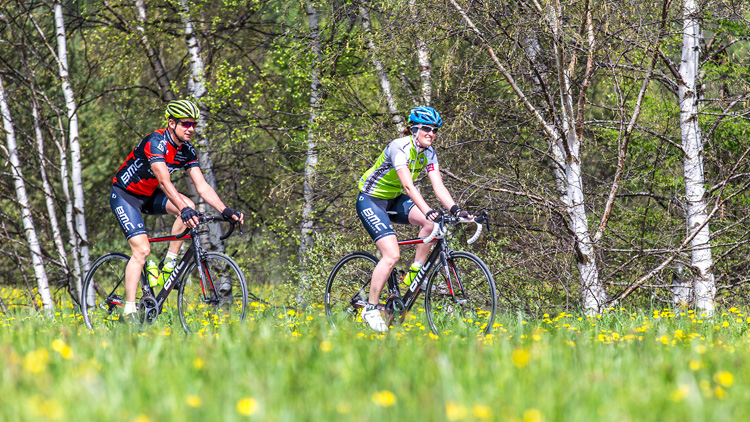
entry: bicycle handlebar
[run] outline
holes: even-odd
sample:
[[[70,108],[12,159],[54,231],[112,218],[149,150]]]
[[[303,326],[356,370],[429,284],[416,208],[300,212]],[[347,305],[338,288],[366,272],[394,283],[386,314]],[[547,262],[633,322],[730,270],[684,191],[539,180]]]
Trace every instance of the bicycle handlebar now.
[[[228,238],[233,232],[238,221],[237,221],[232,218],[227,219],[220,215],[218,216],[198,213],[199,225],[207,223],[212,221],[225,222],[230,224],[229,231],[220,237],[222,241]],[[192,229],[187,228],[184,232],[177,236],[179,238],[183,237],[189,234]],[[240,224],[240,234],[243,234],[242,224]]]
[[[427,243],[437,238],[439,239],[444,237],[446,232],[445,227],[446,224],[454,225],[462,223],[476,223],[477,229],[472,237],[466,242],[469,244],[473,244],[481,235],[483,228],[483,224],[487,226],[488,233],[491,233],[488,214],[486,210],[484,210],[472,219],[460,217],[453,217],[444,215],[443,211],[439,211],[439,215],[434,221],[435,225],[432,231],[428,236],[424,238],[423,242]]]

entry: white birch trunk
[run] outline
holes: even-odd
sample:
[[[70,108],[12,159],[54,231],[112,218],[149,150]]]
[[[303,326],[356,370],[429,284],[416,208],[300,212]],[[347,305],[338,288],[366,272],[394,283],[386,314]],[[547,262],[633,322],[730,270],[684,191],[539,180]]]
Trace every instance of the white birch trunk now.
[[[54,5],[58,51],[58,59],[59,73],[66,104],[67,113],[69,121],[69,138],[71,154],[71,170],[72,175],[75,223],[75,232],[71,236],[77,235],[76,240],[77,249],[80,254],[80,260],[83,272],[87,272],[90,266],[90,260],[85,219],[84,198],[82,178],[81,152],[79,138],[77,107],[73,90],[69,81],[65,29],[61,3],[57,1]]]
[[[372,61],[380,81],[382,91],[386,101],[386,105],[391,118],[392,123],[396,126],[398,133],[402,133],[405,128],[404,118],[398,113],[398,109],[385,68],[381,61],[377,58],[375,46],[372,37],[371,27],[369,11],[365,8],[361,6],[359,7],[363,28],[365,33],[367,46],[370,51]]]
[[[321,104],[321,96],[320,92],[321,86],[319,66],[322,60],[322,55],[320,42],[319,25],[317,10],[309,0],[306,5],[306,10],[310,32],[310,38],[313,55],[311,73],[310,117],[308,121],[307,148],[303,192],[304,198],[302,217],[301,239],[299,248],[300,256],[304,257],[305,253],[313,244],[313,221],[312,216],[314,209],[314,184],[317,174],[318,154],[317,147],[316,126]]]
[[[716,290],[714,276],[712,272],[712,256],[709,225],[707,221],[707,209],[703,162],[703,142],[698,119],[698,97],[696,87],[699,66],[701,33],[698,18],[699,9],[696,0],[685,0],[683,13],[683,35],[682,58],[679,72],[684,84],[679,85],[680,124],[682,143],[684,154],[684,174],[687,208],[687,228],[689,235],[695,235],[691,242],[691,262],[693,267],[699,271],[694,280],[695,307],[708,315],[713,314]]]
[[[421,105],[425,105],[429,106],[431,103],[431,69],[430,54],[421,32],[417,31],[417,54],[421,85]],[[416,7],[416,0],[409,0],[409,5],[414,19],[421,19]]]
[[[73,203],[70,192],[66,146],[62,119],[58,114],[58,120],[59,130],[63,138],[62,142],[56,142],[60,158],[60,168],[61,186],[63,194],[65,198],[65,218],[67,230],[70,235],[69,243],[72,252],[71,257],[73,261],[73,268],[77,286],[82,284],[83,279],[80,258],[81,255],[78,249],[78,242],[76,241],[74,220]]]
[[[560,102],[559,117],[564,133],[560,133],[556,126],[547,121],[530,101],[498,58],[494,51],[460,5],[454,0],[450,1],[472,30],[480,37],[491,58],[524,106],[540,124],[548,138],[552,152],[558,165],[563,166],[555,171],[556,184],[561,193],[561,200],[565,206],[569,219],[568,224],[575,241],[576,258],[582,290],[582,305],[588,314],[600,312],[603,306],[609,299],[599,277],[594,247],[590,234],[583,192],[580,157],[580,141],[575,130],[574,102],[570,88],[570,76],[561,42],[563,36],[560,18],[561,10],[558,2],[553,9],[544,10],[535,2],[538,12],[547,18],[553,36],[557,75],[560,86],[559,98]]]
[[[5,131],[10,165],[18,202],[21,207],[22,220],[25,234],[31,253],[31,258],[40,296],[45,311],[49,314],[53,313],[54,307],[48,281],[41,255],[41,248],[36,234],[19,159],[17,153],[17,149],[13,124],[4,89],[2,78],[0,76],[0,112],[2,113],[3,127]]]
[[[145,4],[143,0],[135,0],[135,3],[139,25],[136,26],[135,30],[140,36],[142,45],[146,49],[146,53],[153,71],[156,78],[157,84],[162,92],[166,101],[171,101],[175,99],[174,91],[172,91],[170,79],[156,50],[150,42],[146,34],[145,29],[147,18]]]
[[[57,217],[51,188],[46,170],[45,162],[46,160],[44,148],[44,141],[39,121],[38,109],[35,96],[32,93],[32,117],[34,126],[35,138],[37,145],[37,151],[40,164],[40,172],[47,211],[48,216],[53,236],[53,240],[57,250],[59,260],[65,270],[69,275],[69,267],[65,248]],[[72,294],[77,297],[80,293],[81,286],[80,279],[76,279]]]
[[[185,39],[189,53],[190,75],[188,82],[188,92],[194,99],[201,112],[201,116],[195,130],[198,156],[201,170],[207,182],[213,189],[217,190],[216,180],[210,155],[210,140],[206,133],[206,123],[208,116],[208,110],[201,98],[206,94],[205,76],[205,66],[201,56],[201,46],[195,33],[194,26],[190,13],[190,4],[188,0],[180,0]],[[210,229],[206,240],[212,250],[225,251],[225,244],[220,240],[221,232],[221,225],[217,222],[209,223]],[[208,212],[208,206],[203,198],[196,195],[196,202],[198,209],[202,212]]]

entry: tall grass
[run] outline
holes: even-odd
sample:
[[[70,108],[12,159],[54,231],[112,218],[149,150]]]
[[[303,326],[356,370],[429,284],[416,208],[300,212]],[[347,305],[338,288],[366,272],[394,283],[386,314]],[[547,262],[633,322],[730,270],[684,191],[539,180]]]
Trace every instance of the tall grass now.
[[[688,312],[661,310],[646,313],[617,309],[592,317],[564,313],[528,321],[521,315],[499,315],[493,336],[478,338],[432,335],[419,311],[385,336],[373,333],[357,322],[331,332],[320,307],[313,307],[303,314],[256,304],[248,320],[186,337],[177,322],[161,317],[156,324],[139,329],[122,326],[99,332],[89,332],[70,306],[50,318],[24,312],[0,316],[0,421],[73,420],[77,421],[242,420],[314,421],[343,420],[373,421],[382,420],[550,421],[747,420],[750,416],[749,317],[735,308],[709,319]]]

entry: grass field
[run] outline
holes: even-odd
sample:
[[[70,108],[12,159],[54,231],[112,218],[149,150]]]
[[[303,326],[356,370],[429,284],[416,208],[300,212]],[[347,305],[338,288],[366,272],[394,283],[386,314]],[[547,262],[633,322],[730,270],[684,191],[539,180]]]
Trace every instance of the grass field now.
[[[196,335],[184,336],[178,321],[165,312],[156,324],[137,331],[121,325],[108,331],[89,333],[71,307],[60,310],[51,318],[24,311],[0,315],[0,421],[232,421],[236,420],[313,421],[343,420],[464,421],[712,421],[750,420],[750,333],[748,312],[731,308],[708,320],[690,311],[612,309],[593,317],[564,313],[530,321],[518,315],[501,315],[491,336],[480,338],[432,335],[419,311],[386,335],[376,335],[358,323],[331,332],[320,306],[303,313],[255,304],[246,323],[234,321]]]

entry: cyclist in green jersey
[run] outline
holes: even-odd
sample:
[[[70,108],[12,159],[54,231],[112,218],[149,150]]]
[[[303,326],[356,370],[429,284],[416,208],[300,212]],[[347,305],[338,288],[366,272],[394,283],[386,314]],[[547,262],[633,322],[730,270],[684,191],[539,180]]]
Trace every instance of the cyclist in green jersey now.
[[[429,236],[433,229],[433,222],[439,213],[428,205],[414,183],[420,172],[426,170],[436,197],[454,215],[471,218],[468,212],[460,210],[445,186],[438,168],[438,162],[433,145],[442,122],[440,115],[431,107],[420,106],[411,110],[408,126],[403,137],[390,142],[373,166],[364,173],[359,182],[360,193],[356,206],[359,217],[382,255],[373,272],[367,306],[362,311],[362,318],[376,331],[386,331],[388,327],[376,306],[383,288],[400,257],[400,251],[392,223],[420,225],[419,237]],[[415,260],[411,270],[418,270],[428,255],[432,245],[427,242],[416,246]]]

